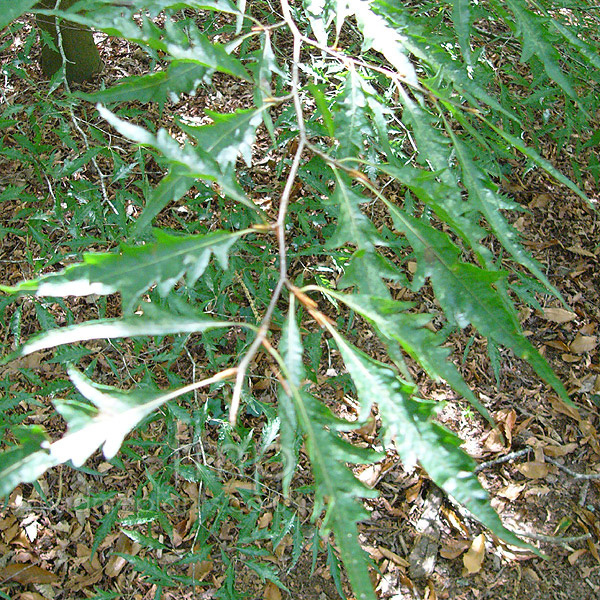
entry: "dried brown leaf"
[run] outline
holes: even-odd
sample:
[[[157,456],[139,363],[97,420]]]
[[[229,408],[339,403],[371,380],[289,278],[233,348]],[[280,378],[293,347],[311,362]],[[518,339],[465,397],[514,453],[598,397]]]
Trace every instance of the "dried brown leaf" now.
[[[572,353],[578,354],[582,354],[586,352],[589,352],[595,349],[597,345],[597,336],[589,336],[577,334],[577,335],[573,341],[570,345],[570,349]]]
[[[281,592],[277,586],[272,582],[268,582],[263,592],[263,600],[281,600],[282,597]]]
[[[543,310],[543,317],[547,320],[557,323],[565,323],[573,320],[578,316],[573,312],[569,311],[562,308],[554,308],[550,307]]]
[[[518,465],[517,466],[517,470],[526,477],[530,479],[539,479],[547,476],[550,470],[549,464],[541,462],[535,462],[533,461]]]
[[[473,541],[469,549],[463,558],[463,563],[469,575],[480,571],[485,555],[485,538],[484,534],[479,534]]]
[[[59,578],[53,573],[45,569],[32,564],[20,563],[7,564],[5,567],[0,568],[0,580],[5,581],[14,581],[23,585],[34,584],[53,584],[58,582]]]

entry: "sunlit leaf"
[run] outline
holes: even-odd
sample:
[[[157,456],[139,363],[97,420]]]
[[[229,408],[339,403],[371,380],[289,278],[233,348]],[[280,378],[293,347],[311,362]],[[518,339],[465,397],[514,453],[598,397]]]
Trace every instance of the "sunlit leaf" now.
[[[123,245],[119,253],[100,253],[84,255],[82,263],[72,265],[60,272],[48,274],[37,279],[24,282],[14,287],[0,286],[0,290],[9,293],[29,293],[39,296],[104,295],[121,292],[125,312],[131,312],[140,296],[155,284],[161,295],[166,296],[183,276],[187,275],[188,284],[193,285],[204,271],[212,254],[216,257],[222,268],[227,269],[229,250],[244,233],[213,232],[207,235],[189,236],[174,236],[155,229],[156,243],[132,247]]]

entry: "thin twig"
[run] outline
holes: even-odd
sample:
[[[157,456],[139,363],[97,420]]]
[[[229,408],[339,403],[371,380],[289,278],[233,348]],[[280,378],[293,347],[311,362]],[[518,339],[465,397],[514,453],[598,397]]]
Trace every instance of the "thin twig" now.
[[[592,535],[588,533],[579,536],[563,537],[553,536],[529,532],[525,532],[511,529],[512,533],[519,536],[547,543],[565,546],[574,543],[591,539]]]
[[[587,494],[589,490],[590,485],[590,481],[586,480],[583,484],[580,493],[578,502],[580,507],[582,507],[585,505]]]
[[[226,369],[218,373],[213,376],[193,383],[178,389],[176,389],[156,399],[157,403],[159,400],[161,404],[178,397],[203,387],[206,387],[213,384],[233,376],[237,371],[237,367]]]
[[[578,473],[559,463],[555,460],[548,457],[544,457],[545,462],[547,462],[557,467],[561,470],[566,473],[570,476],[576,479],[585,480],[595,480],[600,479],[600,473],[595,473],[587,474],[583,473]]]
[[[279,277],[268,306],[266,310],[255,338],[239,364],[229,412],[229,422],[233,426],[236,421],[239,409],[242,389],[245,377],[249,366],[258,349],[265,340],[268,332],[272,316],[283,289],[287,282],[287,261],[285,231],[285,222],[292,188],[298,172],[302,153],[306,144],[306,133],[301,103],[299,93],[299,68],[302,37],[292,18],[288,0],[280,0],[285,22],[293,34],[293,53],[291,73],[291,95],[293,99],[298,126],[298,144],[280,201],[278,216],[275,226],[278,241],[279,265]]]
[[[527,448],[522,450],[516,451],[492,460],[484,462],[480,464],[474,469],[474,473],[477,473],[487,468],[508,462],[514,459],[519,458],[530,453],[532,448]]]

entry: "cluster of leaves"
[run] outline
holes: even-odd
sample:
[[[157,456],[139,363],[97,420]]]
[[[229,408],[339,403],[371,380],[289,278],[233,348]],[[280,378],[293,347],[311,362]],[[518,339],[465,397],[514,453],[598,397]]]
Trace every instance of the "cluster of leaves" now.
[[[489,420],[488,412],[466,384],[442,345],[451,330],[470,326],[488,339],[490,348],[506,347],[523,359],[566,401],[570,400],[559,379],[521,331],[512,298],[517,294],[531,301],[539,286],[559,296],[506,218],[507,211],[520,209],[498,186],[517,155],[525,167],[543,169],[583,199],[587,196],[540,154],[539,142],[547,135],[562,146],[575,134],[582,149],[600,143],[598,137],[586,135],[587,123],[598,108],[599,46],[583,1],[511,0],[388,3],[381,0],[305,0],[292,6],[284,0],[274,12],[267,3],[223,0],[134,0],[123,4],[105,0],[82,0],[66,11],[42,11],[138,44],[158,66],[150,73],[129,78],[95,93],[66,93],[61,101],[74,120],[73,106],[96,108],[100,117],[139,148],[137,164],[123,165],[103,129],[90,127],[86,152],[49,170],[39,159],[41,142],[22,139],[21,150],[0,148],[2,155],[31,164],[52,181],[67,177],[101,155],[114,161],[113,184],[141,169],[143,183],[134,192],[124,189],[107,205],[106,189],[74,190],[56,202],[57,218],[70,211],[70,253],[126,238],[118,251],[87,254],[63,270],[0,289],[8,295],[1,308],[19,294],[51,299],[69,313],[64,297],[121,293],[123,315],[57,328],[42,300],[37,307],[42,333],[26,341],[4,361],[56,346],[60,361],[73,363],[86,355],[85,347],[71,345],[95,339],[175,336],[174,358],[192,334],[199,334],[214,375],[190,386],[173,379],[173,391],[159,391],[146,383],[125,391],[91,381],[94,363],[84,372],[70,365],[67,372],[78,393],[53,404],[69,425],[66,436],[51,443],[41,427],[19,427],[16,419],[6,425],[19,443],[6,448],[1,458],[0,496],[22,482],[33,482],[49,468],[68,461],[80,467],[98,447],[114,461],[126,435],[168,401],[204,386],[232,399],[231,424],[220,421],[225,432],[235,425],[239,402],[257,406],[247,385],[248,367],[262,344],[278,367],[279,389],[277,415],[263,407],[272,441],[277,435],[285,468],[283,488],[288,494],[303,439],[315,477],[315,518],[323,515],[322,532],[332,531],[357,598],[375,597],[357,537],[357,523],[366,516],[359,500],[374,494],[353,477],[347,463],[373,463],[381,454],[352,447],[344,434],[357,425],[338,419],[320,397],[316,381],[322,342],[338,349],[360,406],[359,426],[377,404],[381,420],[383,449],[395,450],[409,466],[419,461],[433,481],[506,542],[524,544],[503,526],[473,472],[474,463],[459,447],[460,440],[434,420],[439,405],[420,398],[404,362],[406,356],[417,361],[431,378],[445,381]],[[206,111],[210,124],[197,125],[179,114],[177,139],[164,129],[156,130],[130,102],[157,103],[162,111],[175,99],[209,85],[216,73],[253,89],[254,106],[227,114]],[[253,163],[257,131],[264,126],[274,152],[284,156],[270,194],[280,194],[277,216],[266,210],[244,176]],[[159,212],[193,190],[197,192],[191,205],[200,217],[212,202],[219,207],[223,229],[216,231],[198,221],[177,233],[150,228]],[[372,358],[350,343],[348,314],[360,315],[388,350],[389,365]],[[443,312],[429,315],[391,297],[389,281],[417,293],[429,281]],[[499,72],[490,53],[500,43],[521,48],[520,65],[506,63]],[[153,187],[143,176],[145,157],[153,155],[167,174]],[[522,272],[508,273],[488,245],[492,234]],[[50,254],[48,228],[30,209],[30,232]],[[13,1],[0,20],[1,28],[35,5],[34,0]],[[319,266],[325,260],[342,274],[334,288]],[[233,302],[225,290],[240,284],[252,302]],[[241,331],[234,352],[220,352],[230,330]],[[386,218],[374,224],[366,207],[376,205]],[[223,416],[215,406],[205,408],[204,420]],[[5,201],[19,194],[18,186],[8,186],[2,195]],[[95,235],[85,234],[84,221],[93,215]],[[600,178],[597,158],[590,158],[589,172]],[[306,266],[299,276],[291,267],[301,256]],[[5,124],[18,125],[8,109],[0,117]],[[513,86],[530,89],[527,97],[515,97]],[[445,324],[437,333],[429,325],[434,316]],[[220,485],[203,472],[187,475],[208,478],[217,492]],[[131,203],[141,209],[135,219],[125,207]],[[51,84],[57,89],[65,72],[59,71]],[[324,314],[330,311],[339,315],[336,323]],[[291,195],[299,183],[305,193]],[[17,311],[12,331],[19,332]],[[417,269],[407,270],[408,257]]]

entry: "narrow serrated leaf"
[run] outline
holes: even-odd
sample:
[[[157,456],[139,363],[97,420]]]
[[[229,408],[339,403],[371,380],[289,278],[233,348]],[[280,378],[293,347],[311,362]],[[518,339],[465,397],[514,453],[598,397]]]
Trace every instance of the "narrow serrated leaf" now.
[[[109,339],[142,336],[156,336],[207,331],[215,328],[239,326],[239,323],[215,320],[205,315],[184,316],[160,309],[149,303],[143,303],[144,315],[136,314],[121,318],[91,320],[83,323],[55,329],[51,329],[31,338],[19,349],[1,360],[0,364],[4,364],[15,358],[57,346],[95,339]]]
[[[249,109],[247,110],[238,110],[230,114],[223,114],[208,110],[204,112],[214,121],[212,125],[193,126],[180,122],[181,128],[195,139],[200,147],[214,158],[222,169],[226,169],[235,163],[240,153],[249,168],[252,163],[252,148],[255,140],[256,130],[261,123],[263,119],[261,110]]]
[[[336,172],[337,185],[330,198],[331,203],[338,207],[339,211],[336,230],[327,242],[327,248],[337,248],[349,242],[361,249],[369,251],[373,250],[374,246],[383,243],[380,234],[371,220],[366,217],[360,209],[360,205],[367,202],[367,198],[363,197],[352,188],[350,180]]]
[[[121,501],[118,501],[109,512],[104,515],[94,533],[94,537],[92,546],[90,550],[90,557],[93,557],[99,546],[111,531],[118,519],[119,512],[121,505]]]
[[[483,121],[499,135],[526,156],[530,158],[533,162],[554,177],[558,181],[570,189],[580,197],[586,201],[591,208],[595,210],[595,206],[590,201],[584,192],[579,189],[579,187],[557,169],[547,160],[543,158],[532,148],[528,146],[518,137],[512,135],[503,128],[499,128],[490,121],[480,116]]]
[[[135,222],[132,232],[133,237],[138,236],[151,225],[152,221],[159,213],[164,208],[170,203],[178,200],[187,193],[194,184],[194,180],[189,174],[188,170],[178,166],[171,168],[167,175],[152,189],[142,212]]]
[[[444,380],[457,392],[463,396],[475,409],[491,423],[495,423],[490,414],[473,393],[449,358],[450,350],[442,346],[446,339],[429,330],[426,326],[434,316],[428,314],[407,312],[414,306],[410,303],[405,303],[383,298],[375,298],[370,295],[344,294],[327,290],[327,295],[334,297],[362,316],[375,327],[387,343],[393,342],[397,343],[424,368],[428,375],[436,380]]]
[[[366,95],[363,89],[363,82],[361,76],[352,69],[347,75],[342,89],[335,99],[331,107],[336,138],[339,144],[338,152],[338,158],[343,158],[351,156],[357,156],[364,151],[363,143],[365,136],[371,134],[371,128],[367,118],[365,108],[367,104]]]
[[[450,0],[453,6],[452,17],[454,28],[456,32],[463,57],[467,65],[471,65],[470,33],[471,31],[471,9],[470,11],[471,0]]]
[[[306,445],[313,469],[316,487],[316,500],[314,513],[317,517],[327,500],[327,507],[323,525],[324,531],[333,530],[347,573],[357,598],[368,600],[376,600],[368,572],[365,554],[358,541],[357,523],[368,515],[358,500],[367,497],[374,497],[378,494],[358,481],[346,465],[347,462],[368,462],[373,460],[377,454],[352,446],[338,437],[336,430],[346,428],[350,425],[335,418],[323,404],[307,393],[303,392],[299,401],[300,407],[305,416],[302,423],[306,438]]]
[[[298,420],[293,399],[293,392],[280,385],[278,410],[281,433],[281,452],[284,464],[284,471],[282,484],[285,495],[289,493],[290,484],[298,463],[298,446],[297,442],[299,435]],[[289,310],[282,333],[279,349],[287,371],[287,376],[291,385],[299,390],[304,378],[304,371],[302,359],[303,355],[303,348],[294,308],[294,296],[291,296]]]
[[[167,44],[167,51],[175,58],[192,60],[200,64],[220,72],[235,76],[246,81],[252,82],[252,80],[242,63],[236,58],[228,53],[224,46],[220,44],[211,42],[207,37],[198,31],[193,34],[193,44],[191,48],[184,48],[175,44]]]
[[[506,273],[486,270],[459,260],[460,250],[446,235],[418,219],[409,216],[391,204],[387,204],[397,228],[404,232],[415,251],[419,268],[425,277],[430,277],[437,298],[448,319],[462,327],[472,324],[480,333],[513,350],[517,356],[529,362],[539,376],[552,386],[565,402],[571,403],[565,388],[546,361],[524,336],[520,328],[514,307],[508,304],[508,297],[500,293]]]
[[[107,89],[89,93],[80,92],[76,95],[90,102],[99,102],[104,104],[119,103],[133,101],[144,103],[151,102],[157,102],[162,109],[167,100],[176,101],[181,94],[193,93],[206,78],[209,71],[207,67],[190,60],[176,60],[170,63],[167,70],[141,76],[135,76],[119,80],[119,83]]]
[[[456,137],[453,132],[449,129],[458,160],[461,166],[463,175],[463,182],[468,192],[469,200],[473,205],[485,218],[491,227],[494,233],[505,249],[509,251],[515,260],[528,269],[558,298],[562,298],[561,294],[550,282],[542,270],[541,266],[523,247],[519,242],[518,233],[507,221],[501,211],[517,207],[510,199],[501,196],[491,181],[475,163],[475,159],[469,147]]]
[[[450,431],[433,421],[438,404],[412,398],[417,388],[400,380],[391,368],[369,357],[351,345],[332,328],[330,332],[333,336],[356,387],[360,401],[366,405],[378,404],[385,440],[388,445],[392,442],[408,469],[418,460],[434,482],[464,506],[484,525],[506,542],[537,551],[504,527],[496,512],[491,508],[488,496],[474,473],[475,463],[460,447],[461,440]]]
[[[190,236],[173,236],[155,229],[156,243],[133,247],[122,245],[120,253],[97,253],[84,255],[83,262],[72,265],[60,272],[45,275],[37,279],[24,282],[14,287],[0,286],[0,290],[9,293],[28,293],[40,296],[80,296],[94,294],[104,295],[121,292],[124,312],[131,312],[140,296],[155,284],[160,294],[165,297],[186,273],[189,285],[193,285],[204,271],[213,253],[223,269],[227,268],[229,251],[238,238],[248,232],[212,232],[206,235]]]
[[[506,4],[514,14],[516,27],[521,36],[523,46],[521,58],[521,62],[526,62],[534,55],[541,61],[548,76],[560,86],[572,99],[579,100],[571,82],[560,67],[560,56],[550,40],[546,25],[547,20],[526,9],[521,0],[506,0]]]
[[[164,129],[159,129],[156,135],[139,126],[118,117],[101,105],[97,105],[98,112],[116,129],[125,136],[137,143],[153,147],[160,151],[172,164],[187,168],[190,176],[213,181],[217,181],[225,193],[235,200],[258,212],[258,208],[247,196],[235,178],[233,169],[220,165],[210,153],[200,146],[193,146],[188,143],[181,145]]]

